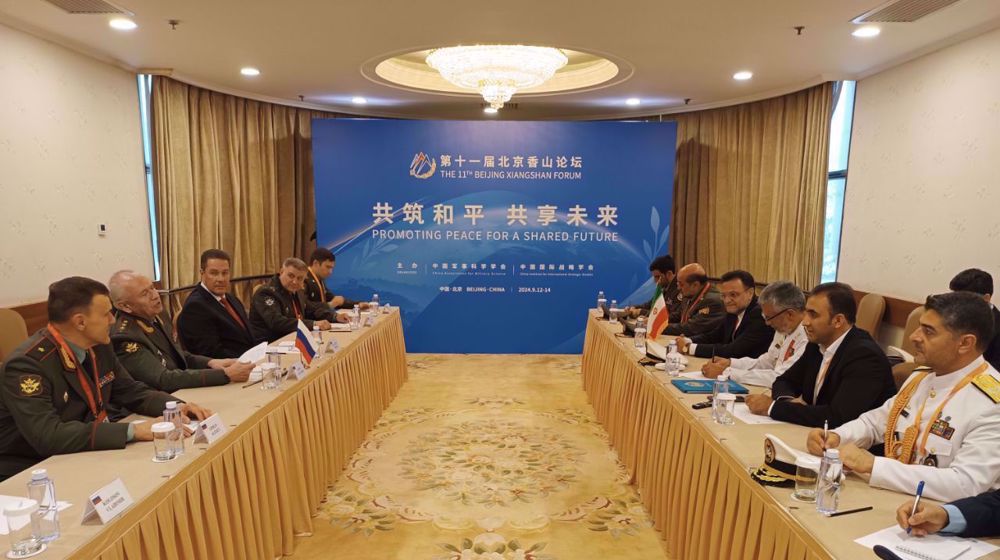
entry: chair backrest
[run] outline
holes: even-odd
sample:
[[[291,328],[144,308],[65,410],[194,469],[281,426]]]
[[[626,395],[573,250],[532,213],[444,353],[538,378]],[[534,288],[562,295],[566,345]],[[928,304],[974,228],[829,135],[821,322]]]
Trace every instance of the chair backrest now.
[[[28,338],[26,323],[21,315],[17,312],[11,309],[0,309],[0,362],[4,361],[8,355]]]
[[[911,362],[905,362],[894,365],[892,369],[892,373],[897,392],[899,391],[903,384],[913,372],[918,365],[918,364]]]
[[[871,335],[873,339],[878,340],[878,335],[885,310],[886,304],[883,296],[872,293],[868,293],[862,298],[858,306],[856,326],[866,331]]]
[[[919,319],[925,310],[925,306],[919,306],[910,313],[905,324],[901,348],[910,354],[914,354],[916,350],[910,339],[911,334],[919,327]]]

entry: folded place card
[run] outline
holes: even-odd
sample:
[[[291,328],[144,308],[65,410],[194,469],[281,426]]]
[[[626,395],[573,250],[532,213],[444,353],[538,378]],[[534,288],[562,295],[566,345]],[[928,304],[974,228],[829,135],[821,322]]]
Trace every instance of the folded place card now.
[[[292,379],[299,380],[303,379],[306,375],[306,369],[301,361],[293,364],[289,370],[289,375]]]
[[[113,482],[103,487],[89,496],[83,516],[84,521],[96,514],[100,520],[101,524],[106,524],[118,516],[134,503],[121,478],[116,478]]]
[[[220,438],[226,433],[227,429],[218,413],[213,414],[213,415],[198,423],[198,427],[194,437],[195,443],[205,443],[210,444]]]

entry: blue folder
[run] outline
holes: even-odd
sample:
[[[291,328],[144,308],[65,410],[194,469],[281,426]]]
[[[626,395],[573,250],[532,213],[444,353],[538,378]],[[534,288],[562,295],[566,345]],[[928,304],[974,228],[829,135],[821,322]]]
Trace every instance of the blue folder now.
[[[684,393],[697,394],[713,394],[714,381],[683,379],[676,379],[670,381],[676,388]],[[728,392],[735,394],[748,394],[749,390],[745,387],[733,381],[728,381]]]

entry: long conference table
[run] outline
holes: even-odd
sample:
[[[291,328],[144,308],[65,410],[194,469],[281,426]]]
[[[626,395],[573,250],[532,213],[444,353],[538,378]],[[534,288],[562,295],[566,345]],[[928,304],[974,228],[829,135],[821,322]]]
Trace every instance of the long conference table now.
[[[804,450],[808,428],[789,424],[751,425],[739,421],[727,427],[713,422],[710,409],[693,410],[690,405],[706,399],[704,395],[684,394],[673,386],[664,372],[638,363],[645,354],[634,346],[632,338],[621,337],[622,326],[598,319],[593,310],[588,318],[582,366],[583,386],[621,461],[626,465],[671,558],[680,560],[757,559],[782,559],[795,560],[876,558],[873,553],[853,540],[895,524],[895,508],[913,497],[872,487],[856,475],[850,475],[842,489],[839,510],[874,505],[870,511],[829,518],[817,513],[813,504],[800,503],[791,498],[791,489],[760,485],[748,473],[763,462],[765,434],[773,434],[797,450]],[[699,370],[706,360],[690,357],[685,371]],[[987,558],[1000,558],[1000,553],[992,553]],[[1000,541],[989,539],[996,546]]]
[[[285,380],[280,390],[261,390],[260,384],[245,388],[240,384],[176,391],[177,397],[212,409],[228,425],[227,433],[210,445],[188,442],[184,456],[166,463],[154,463],[152,442],[131,443],[125,449],[53,456],[33,468],[46,468],[55,482],[57,497],[73,505],[60,513],[62,535],[36,558],[43,560],[60,558],[113,560],[244,559],[272,559],[293,554],[295,538],[311,534],[314,515],[330,486],[407,378],[405,346],[399,312],[378,316],[374,325],[354,332],[325,333],[325,340],[336,339],[342,347],[337,353],[316,358],[302,381]],[[81,521],[89,494],[120,477],[135,503],[107,525]],[[0,483],[0,495],[25,496],[30,469]],[[0,535],[0,550],[7,550],[7,537]]]

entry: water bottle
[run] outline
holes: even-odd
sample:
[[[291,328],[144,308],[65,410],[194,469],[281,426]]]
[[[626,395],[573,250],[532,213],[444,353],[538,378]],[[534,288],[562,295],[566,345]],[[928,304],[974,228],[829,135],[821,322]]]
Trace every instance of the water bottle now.
[[[842,478],[843,468],[838,449],[827,449],[821,461],[817,480],[816,501],[817,511],[824,514],[830,514],[837,511]]]
[[[619,313],[617,300],[611,300],[609,320],[612,322],[618,321],[618,313]]]
[[[728,374],[723,373],[716,378],[714,382],[712,394],[713,398],[712,403],[712,415],[714,420],[718,421],[720,415],[719,412],[719,399],[717,398],[720,393],[725,393],[729,392]]]
[[[360,328],[360,306],[356,304],[353,307],[351,318],[351,330],[356,330]]]
[[[377,312],[379,308],[380,303],[379,305],[380,299],[378,293],[374,293],[371,300],[371,308],[375,311]]]
[[[175,424],[175,429],[168,437],[169,443],[175,457],[184,453],[184,425],[176,401],[167,401],[163,416],[163,421]]]
[[[60,537],[60,531],[58,517],[58,508],[53,481],[48,477],[46,469],[38,469],[32,471],[30,480],[27,485],[28,498],[38,503],[38,508],[32,515],[36,518],[38,531],[36,537],[42,542],[48,543]]]
[[[607,303],[607,299],[602,289],[598,294],[597,299],[597,310],[602,310]]]
[[[316,345],[316,354],[318,355],[322,354],[323,350],[323,342],[322,333],[318,326],[314,324],[312,332],[313,338]]]
[[[678,351],[676,341],[672,340],[668,344],[666,357],[665,358],[665,370],[668,375],[674,377],[678,376],[682,368],[682,357]]]
[[[647,331],[646,326],[646,321],[645,317],[641,316],[637,319],[634,334],[634,343],[636,348],[645,349],[645,344]]]

